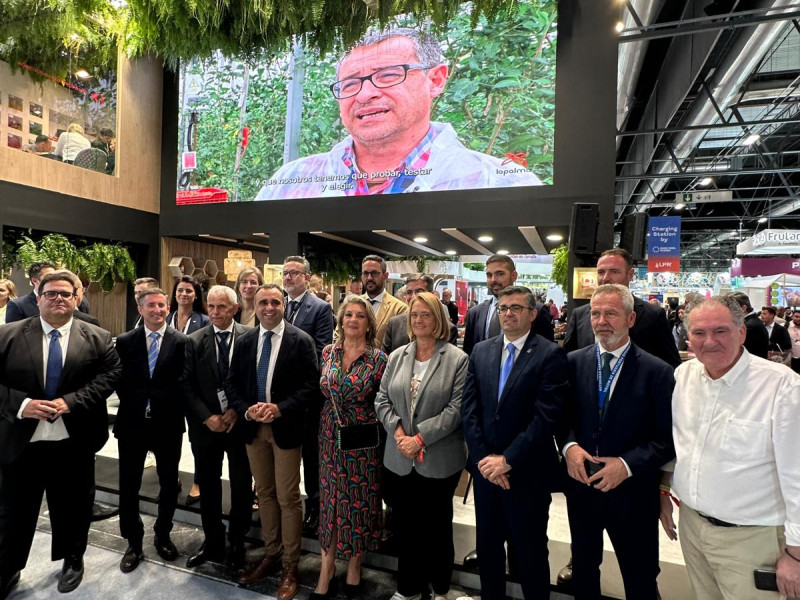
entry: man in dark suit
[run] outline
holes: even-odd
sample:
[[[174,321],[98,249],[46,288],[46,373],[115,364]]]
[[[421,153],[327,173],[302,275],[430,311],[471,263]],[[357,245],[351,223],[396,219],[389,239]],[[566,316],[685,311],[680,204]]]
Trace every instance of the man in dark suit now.
[[[6,323],[10,323],[34,316],[39,316],[39,307],[37,294],[41,279],[46,275],[53,272],[56,268],[53,263],[42,261],[30,265],[27,270],[28,277],[33,290],[27,295],[11,300],[8,304],[6,311]]]
[[[760,314],[760,318],[769,336],[769,351],[784,352],[791,349],[792,343],[790,336],[786,328],[776,322],[777,309],[771,305],[767,307],[763,307]]]
[[[396,349],[409,343],[410,339],[408,333],[408,312],[391,318],[388,323],[384,337],[382,348],[383,352],[388,355]],[[433,292],[433,278],[428,275],[420,274],[414,274],[407,277],[405,286],[408,296],[407,302],[411,302],[416,294],[426,291]],[[458,331],[456,326],[448,320],[450,331],[449,342],[457,346]]]
[[[184,401],[188,337],[167,325],[168,301],[165,293],[157,288],[149,288],[138,296],[138,309],[144,325],[118,337],[116,345],[123,367],[122,377],[116,387],[120,403],[113,431],[119,446],[120,532],[128,541],[128,546],[119,567],[125,574],[134,571],[144,557],[142,548],[144,529],[139,513],[139,494],[147,450],[152,451],[155,456],[160,489],[154,543],[157,552],[164,560],[173,561],[179,553],[170,538],[178,491],[178,467],[184,429]]]
[[[458,324],[458,309],[456,303],[452,299],[452,291],[449,287],[442,290],[442,303],[447,309],[449,318],[452,323],[457,326]]]
[[[108,438],[106,400],[120,374],[120,363],[108,332],[73,319],[77,301],[75,287],[69,275],[52,273],[41,277],[38,299],[40,315],[0,328],[0,488],[4,517],[0,538],[0,598],[5,598],[19,579],[19,573],[26,565],[32,542],[43,495],[46,490],[52,530],[52,559],[64,561],[58,590],[63,593],[73,591],[81,582],[93,498],[94,456]]]
[[[672,368],[661,360],[641,350],[630,341],[629,332],[635,321],[633,297],[627,287],[617,284],[598,286],[591,300],[590,321],[598,343],[568,354],[569,372],[572,391],[568,414],[568,430],[563,451],[570,477],[566,489],[573,555],[573,589],[576,600],[597,600],[601,598],[600,571],[603,555],[603,530],[608,531],[620,568],[627,598],[656,600],[658,595],[656,578],[659,572],[658,536],[660,468],[674,458],[671,425],[671,396],[674,383]]]
[[[731,295],[737,302],[745,313],[744,322],[746,329],[746,335],[744,346],[750,354],[766,359],[768,355],[770,342],[769,338],[769,334],[760,318],[760,312],[753,310],[749,296],[742,292],[734,292]]]
[[[496,311],[497,297],[500,291],[514,284],[518,276],[515,264],[512,259],[504,255],[493,255],[487,259],[485,271],[487,283],[491,295],[485,301],[468,310],[465,321],[465,332],[463,346],[464,353],[470,354],[474,346],[479,342],[499,335],[501,329]],[[552,321],[547,314],[537,312],[537,316],[532,328],[534,332],[553,342],[554,337]]]
[[[196,463],[195,470],[202,493],[201,516],[205,539],[199,551],[188,559],[187,567],[192,568],[208,561],[221,563],[226,557],[225,546],[225,526],[222,521],[222,486],[221,482],[223,459],[227,453],[231,496],[230,523],[228,532],[229,548],[227,554],[227,563],[232,569],[244,566],[244,538],[250,527],[252,498],[250,469],[244,442],[244,424],[225,396],[224,386],[234,345],[247,329],[232,320],[239,307],[235,292],[228,286],[213,286],[208,292],[207,303],[211,325],[189,335],[187,362],[187,417],[190,439],[195,449]]]
[[[290,256],[284,259],[282,276],[287,298],[285,316],[287,321],[311,336],[315,343],[316,356],[319,365],[324,347],[332,343],[335,318],[328,303],[317,297],[308,287],[311,274],[309,262],[302,256]],[[319,524],[319,432],[322,396],[320,392],[307,407],[302,448],[303,478],[306,495],[303,531],[306,535],[316,537]]]
[[[635,322],[630,331],[631,340],[641,349],[663,360],[674,368],[682,363],[664,310],[659,306],[653,305],[638,298],[634,297]],[[597,263],[597,279],[598,285],[614,283],[628,287],[634,275],[631,257],[627,250],[620,248],[613,248],[602,253]],[[575,309],[568,320],[563,347],[567,352],[595,344],[590,317],[590,305],[586,304]]]
[[[558,346],[533,333],[531,327],[537,313],[531,291],[521,286],[511,286],[498,293],[498,311],[503,334],[475,345],[471,354],[462,404],[462,420],[469,453],[467,468],[473,476],[476,510],[477,547],[482,600],[504,600],[506,587],[504,543],[508,540],[525,599],[545,600],[550,597],[547,526],[551,492],[557,472],[557,458],[553,441],[568,396],[568,372],[566,355]]]
[[[309,335],[284,320],[284,291],[277,285],[268,283],[259,287],[255,297],[256,315],[260,325],[247,331],[235,345],[225,389],[229,403],[246,422],[245,438],[251,470],[255,480],[265,549],[265,556],[240,576],[239,583],[245,586],[262,580],[282,563],[283,573],[277,595],[278,600],[290,600],[298,591],[297,569],[301,546],[302,508],[299,489],[301,448],[307,406],[314,401],[319,389],[319,366],[313,340]]]

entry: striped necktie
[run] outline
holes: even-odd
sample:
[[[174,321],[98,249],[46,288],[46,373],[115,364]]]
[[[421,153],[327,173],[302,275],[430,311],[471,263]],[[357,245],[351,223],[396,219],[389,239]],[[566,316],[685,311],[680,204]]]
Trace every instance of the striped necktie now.
[[[264,339],[261,353],[257,367],[257,402],[266,402],[266,387],[271,351],[271,338],[274,332],[268,331],[263,334]]]
[[[158,345],[158,341],[160,337],[160,333],[156,332],[151,332],[148,337],[151,339],[148,350],[148,359],[149,373],[152,378],[156,364],[158,356],[159,349]]]

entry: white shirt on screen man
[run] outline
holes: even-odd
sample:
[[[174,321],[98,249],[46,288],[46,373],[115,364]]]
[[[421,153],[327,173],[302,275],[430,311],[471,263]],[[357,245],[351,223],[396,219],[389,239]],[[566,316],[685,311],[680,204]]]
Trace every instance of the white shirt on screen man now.
[[[695,359],[680,365],[675,372],[676,383],[673,396],[673,431],[676,453],[673,488],[680,500],[697,512],[737,525],[784,526],[787,545],[800,546],[800,377],[784,366],[753,356],[743,349],[743,354],[730,370],[717,380],[711,379],[700,362]]]

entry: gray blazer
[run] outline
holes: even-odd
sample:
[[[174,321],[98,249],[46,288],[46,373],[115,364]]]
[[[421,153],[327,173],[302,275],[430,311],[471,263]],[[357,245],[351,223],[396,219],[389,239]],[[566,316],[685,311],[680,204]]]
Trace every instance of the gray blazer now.
[[[416,352],[416,341],[396,349],[390,356],[375,402],[377,415],[388,433],[383,464],[391,471],[400,475],[408,475],[413,467],[420,475],[431,478],[445,478],[463,469],[466,463],[466,448],[461,422],[461,403],[468,363],[468,355],[446,341],[439,340],[417,393],[416,412],[410,415],[411,394],[410,387]],[[408,435],[420,434],[426,445],[425,461],[421,463],[405,457],[397,450],[393,435],[400,422]]]

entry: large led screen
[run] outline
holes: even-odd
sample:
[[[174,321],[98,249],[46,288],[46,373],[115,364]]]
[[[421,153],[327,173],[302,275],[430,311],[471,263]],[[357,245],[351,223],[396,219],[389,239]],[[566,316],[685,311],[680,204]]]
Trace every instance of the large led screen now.
[[[522,0],[503,17],[490,21],[482,18],[472,27],[469,2],[443,33],[403,16],[379,31],[371,31],[359,43],[324,54],[298,44],[290,54],[265,54],[247,61],[219,56],[186,64],[180,71],[178,203],[274,200],[549,185],[553,184],[557,0]]]

